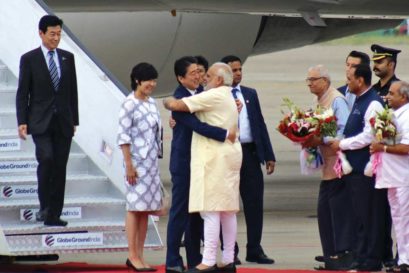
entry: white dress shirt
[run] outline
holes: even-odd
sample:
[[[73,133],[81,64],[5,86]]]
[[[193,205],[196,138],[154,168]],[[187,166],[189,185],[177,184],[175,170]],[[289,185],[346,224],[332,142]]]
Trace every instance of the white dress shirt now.
[[[60,65],[58,57],[58,54],[56,49],[53,49],[54,53],[53,58],[56,65],[59,78],[61,78],[61,72]],[[48,69],[49,67],[49,54],[48,54],[50,50],[46,48],[42,43],[41,45],[41,49],[44,55],[46,61],[47,67]]]
[[[243,143],[249,143],[253,142],[253,139],[251,131],[250,123],[246,106],[246,103],[242,94],[240,85],[236,85],[238,86],[232,87],[238,90],[236,93],[238,98],[241,102],[243,106],[241,111],[239,115],[239,122],[240,142]]]

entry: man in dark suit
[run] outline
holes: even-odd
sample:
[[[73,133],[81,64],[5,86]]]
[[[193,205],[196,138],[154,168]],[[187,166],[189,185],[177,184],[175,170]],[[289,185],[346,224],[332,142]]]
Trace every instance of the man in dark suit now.
[[[268,175],[274,173],[275,158],[267,129],[265,124],[256,90],[240,85],[242,77],[242,61],[236,56],[231,55],[222,58],[221,62],[228,64],[231,68],[233,72],[233,96],[237,97],[242,102],[243,106],[239,117],[240,137],[240,141],[242,145],[243,157],[242,165],[240,173],[240,193],[242,199],[247,229],[247,251],[246,260],[250,262],[254,262],[262,264],[271,264],[275,261],[268,257],[264,252],[261,246],[261,242],[263,223],[263,206],[264,184],[263,175],[260,164],[266,163],[266,170]]]
[[[173,136],[171,145],[170,168],[172,183],[172,202],[170,210],[167,231],[166,273],[176,273],[184,271],[183,260],[179,253],[182,236],[185,231],[185,244],[187,257],[188,267],[192,268],[201,263],[200,244],[203,222],[198,213],[189,214],[188,211],[190,180],[190,171],[191,143],[193,131],[205,136],[221,142],[225,141],[226,137],[234,139],[235,135],[222,128],[214,127],[200,121],[194,114],[181,112],[172,112],[172,116],[177,123],[173,129]],[[174,97],[177,99],[194,95],[199,86],[199,75],[197,61],[194,57],[187,56],[179,59],[175,62],[174,67],[175,75],[179,84],[174,93]]]
[[[369,56],[365,53],[353,50],[348,55],[346,59],[345,68],[346,76],[347,76],[353,66],[360,64],[364,64],[369,66],[370,62]],[[345,96],[345,97],[347,101],[349,109],[352,109],[355,99],[355,94],[351,93],[348,87],[348,84],[346,84],[342,86],[337,89]]]
[[[38,193],[40,205],[40,210],[36,215],[37,221],[44,221],[44,225],[55,226],[66,226],[67,222],[60,219],[64,203],[64,196],[66,177],[66,169],[71,143],[76,127],[79,123],[76,73],[75,68],[74,57],[72,53],[57,48],[60,41],[63,21],[57,17],[52,15],[46,15],[39,20],[39,32],[42,42],[40,47],[26,53],[21,57],[18,89],[16,99],[18,130],[20,138],[26,139],[27,134],[31,134],[35,144],[36,156],[38,163],[37,173],[38,183]]]

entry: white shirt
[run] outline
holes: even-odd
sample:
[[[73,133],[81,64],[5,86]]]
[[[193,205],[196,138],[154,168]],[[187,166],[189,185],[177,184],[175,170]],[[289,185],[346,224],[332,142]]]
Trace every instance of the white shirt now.
[[[53,49],[54,53],[53,58],[56,65],[59,78],[61,78],[61,72],[60,65],[58,57],[58,54],[56,49]],[[46,48],[42,43],[41,45],[41,49],[45,58],[47,66],[48,69],[49,67],[49,54],[48,54],[50,50]]]
[[[376,175],[376,188],[409,187],[409,154],[405,155],[401,155],[381,152],[381,156],[382,164]],[[395,125],[397,129],[397,143],[409,145],[409,102],[396,110],[393,115],[393,120]]]
[[[351,110],[355,101],[356,97],[356,95],[350,92],[348,85],[346,88],[345,95],[346,100],[348,104],[349,110]]]
[[[381,103],[377,101],[372,101],[369,105],[366,111],[364,116],[364,120],[365,124],[362,132],[355,136],[351,137],[341,140],[339,146],[341,150],[353,150],[360,149],[369,145],[370,145],[373,140],[373,136],[372,129],[370,123],[370,118],[376,115],[376,112],[382,112],[384,109]],[[365,91],[362,95],[367,92],[370,88]],[[352,112],[351,110],[351,114],[353,114]]]
[[[238,86],[232,87],[238,90],[236,93],[237,97],[241,102],[243,106],[241,111],[239,115],[239,122],[240,142],[243,143],[248,143],[253,142],[253,139],[251,131],[250,123],[246,106],[246,103],[244,99],[243,95],[241,91],[240,85],[236,85]]]
[[[192,96],[196,94],[196,90],[191,90],[185,87],[188,91],[190,93],[191,93]]]

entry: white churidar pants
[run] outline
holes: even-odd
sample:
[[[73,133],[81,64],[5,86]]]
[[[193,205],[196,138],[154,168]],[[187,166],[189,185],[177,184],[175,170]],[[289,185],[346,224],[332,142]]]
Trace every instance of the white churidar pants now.
[[[224,264],[228,264],[234,262],[234,248],[236,239],[237,231],[237,225],[236,212],[201,212],[200,214],[204,221],[204,246],[202,263],[208,266],[212,266],[216,264],[218,244],[219,240],[220,232],[220,225],[222,228],[223,243],[222,262]]]
[[[397,242],[397,246],[399,257],[398,265],[403,264],[409,264],[409,187],[400,187],[396,188],[388,188],[388,197],[390,205],[392,218],[396,237]]]

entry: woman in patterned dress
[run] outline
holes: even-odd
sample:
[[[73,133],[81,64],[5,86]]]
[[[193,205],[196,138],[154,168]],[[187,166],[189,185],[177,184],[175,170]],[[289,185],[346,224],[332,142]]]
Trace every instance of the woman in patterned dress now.
[[[126,206],[127,212],[125,225],[128,239],[128,258],[125,265],[138,272],[157,271],[144,261],[143,254],[144,242],[146,238],[148,221],[148,217],[151,212],[160,210],[161,206],[161,196],[158,157],[160,153],[160,132],[161,128],[160,115],[154,99],[150,96],[155,88],[158,74],[155,68],[151,65],[147,63],[140,63],[133,68],[131,74],[131,85],[133,92],[126,98],[121,107],[119,118],[118,144],[122,150],[125,168]]]

